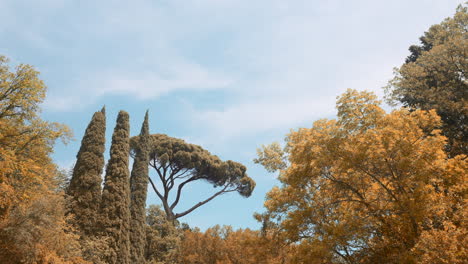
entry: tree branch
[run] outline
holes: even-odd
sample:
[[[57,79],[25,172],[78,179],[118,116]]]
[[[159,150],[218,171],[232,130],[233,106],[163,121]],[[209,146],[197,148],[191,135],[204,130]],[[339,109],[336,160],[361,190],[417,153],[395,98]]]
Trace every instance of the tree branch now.
[[[210,201],[219,195],[223,193],[232,192],[232,191],[236,191],[236,189],[228,190],[226,192],[226,190],[229,185],[229,184],[224,187],[224,188],[207,199],[203,201],[198,203],[191,208],[181,213],[179,213],[175,215],[175,219],[182,217],[190,213],[194,210]]]
[[[185,184],[189,183],[190,182],[198,179],[198,178],[194,176],[185,181],[180,184],[179,184],[175,201],[173,202],[171,206],[170,207],[172,211],[178,203],[180,199],[181,193],[181,191]]]
[[[163,201],[163,197],[157,189],[154,183],[150,177],[148,175],[149,181],[151,184],[153,189],[161,200],[162,201]]]

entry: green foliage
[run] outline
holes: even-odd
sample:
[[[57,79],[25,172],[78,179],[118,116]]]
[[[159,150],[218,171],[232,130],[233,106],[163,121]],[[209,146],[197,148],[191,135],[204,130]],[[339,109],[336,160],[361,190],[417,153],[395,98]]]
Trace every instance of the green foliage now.
[[[152,205],[147,209],[146,224],[146,241],[145,256],[147,263],[156,264],[178,264],[178,254],[181,241],[183,238],[183,231],[177,222],[174,223],[166,219],[165,212],[158,206]]]
[[[466,4],[458,7],[454,17],[448,18],[441,23],[433,26],[420,38],[421,46],[411,46],[410,50],[412,54],[407,58],[406,63],[396,70],[394,79],[390,81],[387,90],[388,101],[392,103],[400,102],[407,107],[426,110],[435,109],[443,122],[443,133],[449,140],[447,149],[451,156],[459,154],[468,154],[468,108],[466,107],[468,98],[468,84],[466,75],[468,68],[467,54],[468,50],[468,8]]]
[[[187,143],[181,139],[173,138],[163,134],[154,134],[150,136],[150,146],[149,165],[156,170],[158,176],[164,190],[158,190],[154,182],[150,181],[154,190],[161,200],[168,219],[174,220],[187,214],[218,196],[224,193],[232,192],[236,192],[245,197],[249,197],[255,187],[255,183],[251,178],[247,176],[245,166],[239,163],[229,160],[224,162],[216,156],[196,145]],[[186,211],[179,213],[174,213],[174,209],[180,200],[182,190],[186,184],[197,180],[205,181],[216,187],[222,188],[209,198],[196,204]],[[177,191],[175,199],[171,204],[169,201],[169,193],[177,186]],[[137,149],[138,137],[131,138],[131,147],[133,152]]]
[[[103,107],[101,112],[96,112],[93,116],[86,130],[82,140],[80,149],[77,155],[77,159],[69,185],[66,192],[69,196],[68,212],[74,216],[73,223],[82,235],[87,236],[93,235],[96,231],[97,225],[97,216],[100,212],[101,194],[101,185],[102,181],[101,176],[104,165],[105,135],[106,125],[106,120]]]
[[[131,174],[130,182],[131,194],[130,204],[131,218],[130,234],[131,254],[131,263],[144,263],[144,259],[146,230],[145,231],[146,208],[147,189],[149,180],[148,169],[148,146],[149,134],[148,113],[147,111],[145,117],[141,130],[138,143],[139,147],[135,151],[136,153]]]
[[[117,118],[117,123],[114,130],[110,152],[110,159],[107,165],[101,205],[102,222],[101,222],[103,234],[109,238],[109,251],[107,256],[105,262],[109,264],[126,264],[130,263],[130,242],[129,238],[130,222],[130,184],[128,164],[129,160],[129,114],[123,111],[120,111]]]

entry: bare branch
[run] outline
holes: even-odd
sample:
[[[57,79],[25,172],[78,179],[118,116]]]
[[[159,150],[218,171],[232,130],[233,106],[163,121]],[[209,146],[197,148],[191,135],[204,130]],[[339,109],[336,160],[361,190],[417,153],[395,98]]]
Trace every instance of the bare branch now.
[[[150,177],[147,178],[149,178],[149,182],[151,183],[153,189],[161,200],[163,200],[163,197],[157,189],[156,186]]]
[[[174,201],[170,207],[172,209],[176,208],[175,207],[178,203],[180,199],[182,189],[184,186],[186,184],[192,181],[194,181],[198,179],[198,178],[194,176],[185,181],[180,184],[179,184],[175,201]]]
[[[184,216],[190,213],[194,210],[210,201],[221,194],[225,193],[230,192],[236,191],[236,189],[226,190],[229,185],[226,185],[223,189],[214,194],[210,197],[207,199],[203,201],[198,203],[189,209],[181,213],[176,214],[175,217],[176,219]]]

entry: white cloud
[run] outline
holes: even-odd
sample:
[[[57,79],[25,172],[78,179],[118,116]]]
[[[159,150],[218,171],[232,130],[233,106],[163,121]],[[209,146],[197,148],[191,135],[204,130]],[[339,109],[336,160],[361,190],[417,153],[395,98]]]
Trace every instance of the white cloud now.
[[[122,94],[134,96],[140,99],[149,99],[180,90],[200,90],[198,91],[217,89],[221,89],[229,85],[231,81],[223,76],[208,71],[199,65],[189,64],[177,64],[171,69],[165,70],[165,73],[157,72],[147,72],[135,74],[131,76],[111,74],[110,77],[104,78],[103,87],[100,93],[105,94]]]
[[[381,88],[391,76],[392,68],[401,64],[407,54],[407,49],[430,24],[437,23],[444,17],[452,14],[458,1],[432,1],[433,6],[421,5],[421,1],[395,1],[384,4],[368,0],[352,1],[288,1],[274,0],[244,1],[238,0],[152,1],[148,0],[126,1],[80,1],[80,5],[70,1],[48,0],[48,6],[54,7],[44,13],[50,15],[66,9],[63,25],[70,31],[51,30],[63,43],[54,43],[55,36],[41,30],[56,22],[35,13],[31,30],[27,24],[18,22],[25,29],[24,40],[32,32],[31,42],[37,37],[38,46],[54,45],[49,50],[56,48],[64,53],[64,62],[72,63],[80,56],[68,57],[70,53],[89,54],[89,61],[81,62],[92,65],[95,61],[102,64],[86,69],[86,64],[79,65],[76,74],[65,83],[65,88],[53,86],[45,105],[48,109],[64,111],[81,107],[108,95],[122,95],[143,100],[153,99],[177,91],[187,90],[204,92],[221,89],[229,92],[229,102],[220,109],[199,110],[195,101],[189,118],[197,121],[197,126],[226,137],[247,133],[252,134],[286,126],[291,127],[333,114],[335,98],[347,88],[366,89],[382,93]],[[115,63],[104,64],[106,49],[93,51],[96,46],[110,47],[109,54]],[[440,9],[452,10],[444,15]]]
[[[127,72],[112,71],[95,73],[87,78],[77,81],[74,85],[75,89],[57,96],[52,94],[47,97],[44,106],[47,110],[64,111],[82,108],[102,97],[108,95],[120,95],[129,96],[141,100],[147,100],[152,99],[177,91],[202,91],[218,89],[222,89],[228,86],[232,81],[222,74],[207,70],[200,65],[186,62],[178,62],[161,71]]]
[[[334,98],[318,98],[319,101],[308,98],[286,98],[279,100],[267,100],[251,101],[232,106],[220,111],[206,111],[198,114],[196,121],[206,124],[210,127],[210,136],[216,135],[216,140],[221,140],[236,136],[247,134],[254,134],[263,133],[269,130],[287,127],[293,127],[307,120],[316,119],[322,116],[328,116],[333,114],[329,106],[334,104]]]

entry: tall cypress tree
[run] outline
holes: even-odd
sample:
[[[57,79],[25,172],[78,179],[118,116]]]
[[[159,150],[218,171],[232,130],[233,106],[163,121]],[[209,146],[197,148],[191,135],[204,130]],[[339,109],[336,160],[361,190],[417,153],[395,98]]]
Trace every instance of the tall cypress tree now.
[[[73,170],[73,174],[69,185],[67,189],[67,193],[71,199],[68,205],[68,212],[74,215],[72,222],[78,229],[79,233],[85,237],[94,233],[97,226],[97,215],[99,211],[99,207],[101,200],[101,186],[102,180],[101,175],[103,170],[104,164],[105,136],[106,124],[105,107],[99,112],[95,112],[86,130],[82,140],[80,149],[77,155],[77,160]]]
[[[106,255],[105,263],[112,264],[126,264],[130,263],[130,243],[129,238],[130,212],[129,208],[130,202],[130,187],[128,163],[129,161],[129,115],[124,111],[120,111],[117,118],[117,123],[112,136],[112,143],[110,151],[110,159],[107,164],[104,187],[102,195],[101,211],[102,221],[102,227],[104,235],[108,237],[108,241],[109,251]]]
[[[144,263],[145,259],[144,255],[146,239],[145,225],[147,189],[149,180],[148,177],[149,145],[148,143],[149,137],[148,110],[145,117],[137,143],[134,149],[135,153],[135,157],[131,174],[130,182],[131,190],[131,204],[130,208],[131,214],[131,230],[130,234],[131,248],[131,263]]]

